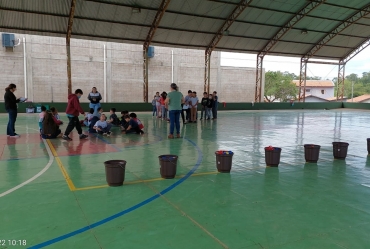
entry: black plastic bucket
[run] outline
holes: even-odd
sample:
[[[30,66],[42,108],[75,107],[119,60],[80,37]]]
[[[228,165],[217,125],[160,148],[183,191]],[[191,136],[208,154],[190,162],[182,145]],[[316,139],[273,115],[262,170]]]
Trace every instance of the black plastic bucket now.
[[[305,158],[306,162],[313,163],[317,163],[318,159],[319,159],[319,155],[320,149],[321,146],[312,144],[306,144],[304,145],[305,153]]]
[[[161,177],[167,179],[171,179],[175,177],[176,175],[177,168],[177,164],[178,156],[176,155],[163,155],[159,156],[160,170]]]
[[[215,151],[216,159],[216,165],[218,172],[225,173],[229,173],[231,170],[232,165],[232,161],[233,153],[227,154],[219,154],[216,152]]]
[[[335,159],[342,159],[342,160],[346,158],[349,144],[345,142],[333,142],[333,155]]]
[[[278,167],[278,166],[280,162],[281,148],[275,147],[273,147],[272,151],[270,147],[265,147],[265,161],[267,166],[274,167]]]
[[[126,161],[122,160],[110,160],[105,162],[104,161],[106,176],[106,180],[109,186],[122,186],[124,181],[125,175],[125,171]]]

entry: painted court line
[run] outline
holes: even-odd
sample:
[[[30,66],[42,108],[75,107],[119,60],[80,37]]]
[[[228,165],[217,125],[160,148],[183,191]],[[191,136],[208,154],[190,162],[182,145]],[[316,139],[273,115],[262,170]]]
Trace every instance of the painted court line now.
[[[178,186],[191,176],[198,168],[202,160],[203,155],[199,147],[192,141],[186,138],[183,138],[192,144],[196,149],[198,153],[198,158],[196,163],[192,169],[183,177],[171,185],[160,192],[133,206],[106,218],[71,232],[41,243],[33,246],[29,247],[31,249],[42,248],[53,244],[69,238],[104,224],[131,212],[157,199],[161,196],[172,190]]]
[[[124,185],[134,184],[150,182],[154,181],[158,181],[165,180],[164,178],[154,178],[152,179],[138,180],[134,181],[124,182]],[[79,191],[88,190],[102,188],[106,188],[110,186],[106,184],[104,185],[91,186],[85,187],[77,188],[74,190]],[[207,175],[214,174],[219,174],[219,172],[215,171],[211,172],[206,172],[194,174],[191,175],[192,177],[197,176]],[[185,176],[186,175],[182,175],[178,176],[175,176],[175,178],[180,178]]]
[[[45,139],[43,139],[43,141],[44,143],[49,156],[49,161],[45,167],[37,174],[28,180],[20,184],[15,187],[4,192],[0,194],[0,197],[3,197],[11,193],[20,188],[33,181],[39,177],[49,169],[52,164],[54,160],[54,157]]]
[[[49,145],[50,149],[52,153],[55,158],[58,165],[66,181],[68,186],[71,191],[75,191],[76,189],[76,188],[73,183],[67,172],[62,163],[52,143],[48,140],[47,139],[47,144]]]

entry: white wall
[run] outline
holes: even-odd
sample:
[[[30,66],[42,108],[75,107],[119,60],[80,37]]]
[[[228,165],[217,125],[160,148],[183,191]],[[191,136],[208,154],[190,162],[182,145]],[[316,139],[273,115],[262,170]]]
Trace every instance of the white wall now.
[[[334,87],[306,87],[306,95],[311,95],[326,99],[334,97]],[[324,94],[322,94],[321,90],[324,90]],[[310,90],[308,93],[307,90]]]
[[[318,98],[310,96],[305,98],[305,102],[328,102],[328,101]]]

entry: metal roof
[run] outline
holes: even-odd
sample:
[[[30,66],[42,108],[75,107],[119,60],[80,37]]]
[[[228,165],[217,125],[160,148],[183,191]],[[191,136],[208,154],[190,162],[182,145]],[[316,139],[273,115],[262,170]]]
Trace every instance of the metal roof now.
[[[311,58],[330,59],[339,60],[343,59],[362,44],[370,39],[370,0],[251,0],[247,1],[233,0],[171,0],[169,3],[151,38],[151,45],[156,45],[202,49],[208,49],[216,35],[222,35],[213,50],[255,53],[259,53],[274,41],[267,54],[273,55],[294,56],[303,57],[309,53]],[[165,0],[76,0],[71,37],[93,40],[121,42],[144,44],[152,27],[158,11]],[[71,6],[71,0],[34,0],[30,1],[20,0],[0,0],[0,32],[22,33],[53,36],[66,36]],[[226,30],[220,30],[235,9],[241,3],[245,7]],[[312,3],[316,5],[301,16],[302,10],[308,5]],[[292,24],[288,24],[298,16],[299,20]],[[276,36],[280,31],[281,35],[277,39]],[[282,33],[284,26],[287,30]]]

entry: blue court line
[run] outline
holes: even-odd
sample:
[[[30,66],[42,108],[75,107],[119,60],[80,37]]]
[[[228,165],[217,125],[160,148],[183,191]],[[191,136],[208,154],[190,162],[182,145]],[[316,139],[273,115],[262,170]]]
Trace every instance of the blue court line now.
[[[192,144],[197,150],[198,154],[198,158],[196,163],[192,169],[183,177],[171,185],[160,192],[160,193],[156,194],[149,198],[133,206],[113,215],[92,224],[81,228],[72,232],[63,235],[36,245],[29,247],[29,249],[33,249],[42,248],[53,244],[69,238],[84,232],[113,220],[131,212],[155,200],[173,189],[179,185],[191,176],[198,168],[203,158],[202,152],[198,146],[192,141],[186,138],[183,138]]]

